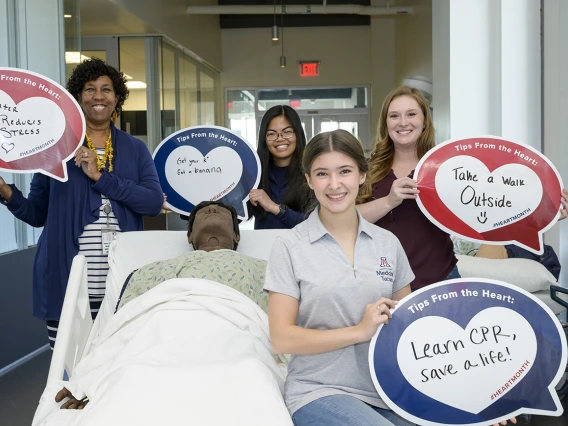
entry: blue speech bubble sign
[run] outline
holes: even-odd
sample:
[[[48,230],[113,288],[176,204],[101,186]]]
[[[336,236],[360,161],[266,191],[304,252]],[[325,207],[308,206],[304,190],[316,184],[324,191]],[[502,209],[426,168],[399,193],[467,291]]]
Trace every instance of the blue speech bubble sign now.
[[[554,387],[563,375],[567,360],[565,335],[559,321],[545,304],[529,293],[517,287],[500,281],[472,278],[449,280],[423,288],[404,298],[397,306],[388,325],[381,326],[371,342],[369,356],[371,376],[379,395],[392,410],[409,421],[423,425],[489,425],[523,413],[559,416],[563,410]]]
[[[259,158],[253,148],[244,139],[227,129],[216,126],[195,126],[178,131],[167,137],[155,150],[153,156],[161,186],[167,197],[166,205],[172,210],[188,216],[195,206],[203,201],[218,201],[233,206],[237,212],[239,219],[248,220],[248,213],[246,205],[250,190],[257,187],[260,179],[261,169]]]

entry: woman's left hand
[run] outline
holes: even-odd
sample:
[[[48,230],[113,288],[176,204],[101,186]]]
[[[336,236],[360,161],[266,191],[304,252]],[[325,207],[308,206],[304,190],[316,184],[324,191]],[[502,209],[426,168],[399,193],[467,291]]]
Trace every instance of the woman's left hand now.
[[[499,423],[494,424],[493,426],[505,425],[507,424],[507,420],[504,420]],[[517,422],[515,417],[512,418],[508,420],[515,425]]]
[[[561,214],[559,219],[557,220],[562,220],[568,217],[568,190],[565,188],[562,189],[561,202],[561,207],[560,212]]]
[[[254,206],[260,205],[264,210],[273,214],[276,215],[280,212],[280,206],[272,201],[265,191],[261,189],[252,189],[249,194],[249,198],[251,202]]]
[[[97,160],[97,154],[93,151],[85,147],[80,147],[77,151],[75,157],[75,164],[77,167],[81,167],[83,171],[88,177],[94,181],[98,181],[102,174],[98,169]]]

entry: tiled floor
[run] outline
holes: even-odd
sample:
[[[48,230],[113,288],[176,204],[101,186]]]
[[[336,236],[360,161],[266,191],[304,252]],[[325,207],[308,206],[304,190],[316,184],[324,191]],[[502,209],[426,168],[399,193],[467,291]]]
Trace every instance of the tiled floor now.
[[[0,425],[5,426],[30,426],[41,395],[44,389],[46,383],[52,351],[48,350],[43,352],[29,361],[4,375],[0,379]]]
[[[568,405],[566,399],[563,404],[564,406],[564,412],[561,416],[557,417],[533,416],[530,423],[531,426],[568,426],[568,415],[566,411]]]
[[[43,391],[47,377],[51,355],[51,351],[46,351],[31,360],[0,378],[0,426],[30,426],[40,397]],[[568,426],[568,416],[566,412],[560,417],[533,416],[530,422],[530,426]],[[250,425],[254,426],[270,426],[268,425]]]

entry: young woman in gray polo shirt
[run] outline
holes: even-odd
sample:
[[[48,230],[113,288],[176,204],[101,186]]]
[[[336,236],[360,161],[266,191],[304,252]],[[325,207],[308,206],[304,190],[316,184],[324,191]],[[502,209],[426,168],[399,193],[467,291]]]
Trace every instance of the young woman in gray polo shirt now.
[[[276,241],[268,263],[265,290],[269,291],[269,319],[271,340],[275,353],[292,353],[285,389],[285,400],[296,426],[313,425],[339,426],[352,425],[410,425],[382,403],[372,383],[368,363],[369,342],[380,324],[387,323],[396,301],[410,293],[409,284],[414,278],[405,254],[397,238],[391,233],[365,221],[354,207],[359,187],[365,179],[367,165],[361,145],[354,136],[342,129],[316,135],[305,148],[303,166],[309,186],[313,189],[319,205],[305,221],[294,228],[290,234]]]

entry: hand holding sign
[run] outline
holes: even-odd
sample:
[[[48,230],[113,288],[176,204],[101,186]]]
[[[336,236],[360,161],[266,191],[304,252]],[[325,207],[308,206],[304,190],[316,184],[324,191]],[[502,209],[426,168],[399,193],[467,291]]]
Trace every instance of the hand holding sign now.
[[[404,177],[395,180],[392,185],[389,195],[387,197],[387,201],[388,205],[391,210],[401,204],[403,200],[408,199],[416,199],[420,191],[417,188],[416,181],[408,177]]]
[[[367,305],[361,322],[357,325],[362,335],[361,342],[368,342],[375,334],[378,327],[382,324],[388,324],[389,319],[392,318],[390,310],[395,308],[398,302],[382,297],[377,302]]]
[[[86,176],[96,182],[99,180],[102,174],[98,167],[98,154],[91,150],[86,147],[80,147],[75,154],[75,164],[77,167],[81,167]]]
[[[280,206],[274,202],[272,200],[266,193],[263,189],[252,189],[249,194],[249,198],[252,205],[256,206],[260,205],[264,210],[270,212],[276,216],[279,212]]]
[[[561,204],[561,182],[557,171],[547,158],[529,146],[519,144],[495,137],[482,137],[442,143],[428,152],[421,160],[415,170],[415,178],[421,191],[417,202],[426,216],[435,224],[446,231],[478,242],[490,244],[516,244],[540,255],[543,251],[542,234],[556,222]]]
[[[67,181],[65,162],[71,158],[82,143],[85,131],[85,123],[80,107],[64,88],[47,78],[29,71],[10,68],[0,68],[0,170],[19,173],[26,173],[38,171],[61,181]]]
[[[371,343],[369,361],[373,380],[381,397],[395,412],[413,422],[423,425],[487,425],[523,413],[561,415],[562,409],[554,388],[563,373],[566,363],[566,341],[563,330],[554,315],[541,301],[515,286],[490,280],[462,279],[435,284],[415,292],[401,301],[394,312],[388,326],[381,327]]]

